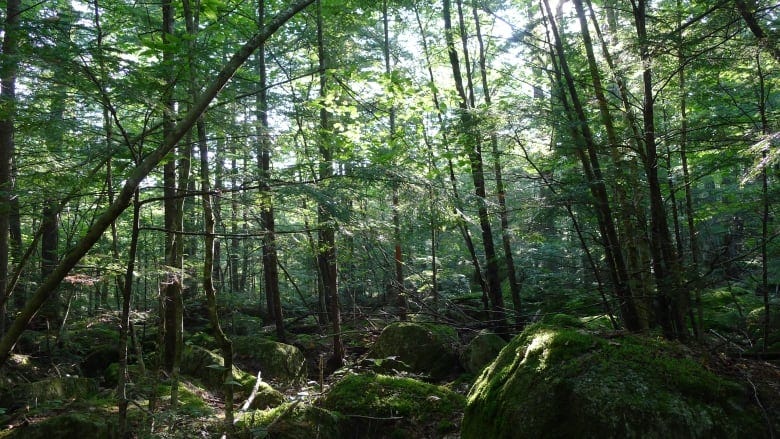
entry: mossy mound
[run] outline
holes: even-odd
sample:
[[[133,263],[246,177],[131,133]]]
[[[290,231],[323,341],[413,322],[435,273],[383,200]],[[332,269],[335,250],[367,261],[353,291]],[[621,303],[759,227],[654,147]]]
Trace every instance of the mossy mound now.
[[[55,377],[38,381],[21,384],[14,387],[0,399],[4,405],[8,406],[16,404],[23,404],[30,407],[35,407],[54,401],[80,400],[85,398],[98,392],[98,385],[96,380],[87,378],[73,377]]]
[[[461,363],[466,372],[475,374],[480,372],[483,368],[494,360],[507,343],[497,334],[485,332],[479,334],[467,344],[461,356]]]
[[[34,420],[28,425],[0,433],[0,439],[55,439],[59,438],[104,439],[118,437],[114,416],[109,416],[105,413],[77,412],[72,412],[38,420]]]
[[[223,372],[224,368],[224,361],[223,357],[209,350],[196,346],[188,346],[184,349],[181,366],[181,372],[186,375],[197,379],[210,390],[222,391],[224,386]],[[254,386],[256,378],[233,365],[232,381],[236,398],[242,398],[248,396]],[[271,405],[273,401],[281,403],[284,396],[267,385],[260,387],[262,399],[257,402]]]
[[[603,338],[578,328],[559,328],[539,323],[528,328],[505,347],[495,362],[485,369],[470,391],[462,429],[462,438],[598,437],[603,438],[663,438],[764,437],[763,419],[743,386],[715,375],[707,369],[682,346],[638,336]]]
[[[453,328],[445,325],[427,324],[406,322],[397,322],[387,326],[382,332],[369,352],[368,356],[377,359],[393,357],[407,366],[407,371],[429,376],[435,380],[442,379],[458,371],[459,367],[457,352],[458,339],[457,334]]]
[[[764,336],[766,325],[765,314],[765,308],[762,306],[749,312],[746,318],[746,322],[747,332],[751,339],[755,341],[756,346],[763,346]],[[767,340],[767,345],[770,351],[777,352],[780,348],[780,306],[773,304],[770,307],[768,327],[769,331],[769,336]]]
[[[236,433],[239,438],[250,438],[267,437],[279,439],[309,439],[313,438],[328,439],[337,439],[342,437],[339,430],[339,419],[338,415],[322,408],[297,402],[299,403],[286,403],[274,408],[263,410],[255,410],[239,414],[236,419]]]
[[[304,356],[298,348],[294,346],[254,336],[239,336],[233,338],[233,346],[237,358],[261,371],[263,379],[280,381],[286,384],[294,384],[302,382],[306,379],[306,364]]]
[[[408,378],[371,374],[359,374],[347,376],[335,384],[321,401],[321,406],[340,415],[341,437],[403,438],[412,437],[440,437],[449,433],[457,432],[465,401],[464,397],[443,387]]]

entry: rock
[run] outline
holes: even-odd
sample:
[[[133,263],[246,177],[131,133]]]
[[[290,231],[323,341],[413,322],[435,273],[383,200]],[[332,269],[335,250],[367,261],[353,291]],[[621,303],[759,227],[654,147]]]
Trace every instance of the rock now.
[[[241,413],[236,417],[236,425],[237,437],[242,438],[271,437],[277,439],[309,439],[313,438],[328,439],[338,439],[342,437],[339,431],[339,418],[337,414],[322,408],[299,402],[287,403],[269,410],[259,410]]]
[[[755,343],[756,347],[763,347],[765,328],[765,310],[763,306],[749,312],[746,318],[747,333]],[[767,340],[767,344],[772,352],[777,352],[780,348],[780,306],[773,304],[770,305],[769,322],[769,336]]]
[[[461,355],[461,363],[466,372],[473,373],[478,373],[488,364],[495,360],[502,348],[507,344],[505,340],[496,334],[487,332],[484,332],[479,334],[473,339],[468,344]]]
[[[119,361],[120,353],[118,347],[113,345],[99,346],[85,356],[80,365],[81,372],[84,376],[93,378],[102,377],[110,365]]]
[[[561,328],[537,323],[509,342],[492,364],[485,368],[470,391],[461,432],[463,438],[535,438],[539,437],[660,438],[765,437],[763,418],[743,385],[720,377],[711,372],[685,348],[679,345],[639,336],[626,335],[603,338],[579,328]]]
[[[233,345],[236,356],[261,372],[263,380],[276,380],[288,385],[300,383],[306,380],[306,363],[303,353],[296,347],[288,344],[277,342],[254,336],[238,336],[233,338]]]
[[[15,438],[24,439],[45,439],[68,438],[91,439],[101,439],[117,437],[117,427],[115,423],[115,417],[105,413],[73,412],[43,419],[25,426],[11,430],[7,434],[1,435],[5,439]]]
[[[224,361],[223,357],[216,353],[198,346],[191,345],[185,347],[182,358],[181,367],[181,373],[196,378],[202,382],[208,389],[222,391],[224,386],[223,374],[224,366]],[[255,377],[243,371],[234,365],[232,373],[232,380],[235,384],[234,391],[236,394],[236,398],[246,397],[251,391],[255,383]]]
[[[21,384],[11,390],[10,400],[25,404],[31,407],[35,407],[50,401],[55,400],[63,401],[68,400],[81,400],[98,392],[98,385],[95,379],[76,377],[54,377],[39,381]]]
[[[341,437],[370,437],[374,438],[419,437],[438,437],[457,432],[461,412],[465,403],[464,397],[443,387],[408,378],[371,374],[351,374],[334,384],[319,404],[325,409],[339,414]]]
[[[427,375],[436,380],[442,379],[458,371],[459,367],[457,352],[458,339],[455,330],[449,326],[406,322],[397,322],[386,326],[367,355],[376,360],[390,357],[408,366],[409,372]]]

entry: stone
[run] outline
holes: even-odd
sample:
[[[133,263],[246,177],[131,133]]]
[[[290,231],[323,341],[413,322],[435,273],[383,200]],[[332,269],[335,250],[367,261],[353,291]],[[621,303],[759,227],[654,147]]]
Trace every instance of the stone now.
[[[435,380],[443,379],[458,372],[460,368],[457,354],[458,340],[457,334],[453,328],[445,325],[429,324],[406,322],[397,322],[389,325],[384,329],[367,355],[375,360],[389,358],[409,366],[405,368],[409,372],[426,375]]]
[[[761,414],[743,384],[715,375],[687,348],[682,345],[642,336],[621,334],[603,337],[581,328],[534,324],[513,339],[501,352],[497,359],[485,368],[469,392],[462,428],[462,438],[564,438],[568,437],[629,438],[663,438],[764,437],[766,428]]]

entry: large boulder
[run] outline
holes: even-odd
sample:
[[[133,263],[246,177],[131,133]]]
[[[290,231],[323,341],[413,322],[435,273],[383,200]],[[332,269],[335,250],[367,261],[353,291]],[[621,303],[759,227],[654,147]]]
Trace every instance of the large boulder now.
[[[285,384],[297,384],[306,380],[306,359],[300,350],[294,346],[254,336],[238,336],[233,338],[233,346],[236,358],[261,372],[263,379],[279,381]]]
[[[481,332],[468,343],[461,354],[461,363],[466,371],[474,374],[478,373],[487,365],[494,361],[507,342],[495,333],[485,332]]]
[[[51,401],[68,401],[84,399],[98,392],[98,384],[95,379],[76,377],[53,377],[42,380],[28,383],[23,383],[16,386],[8,393],[1,398],[3,404],[11,405],[15,403],[20,403],[30,407],[36,407],[47,403]]]
[[[454,328],[444,325],[404,322],[397,322],[387,326],[382,332],[369,352],[368,356],[377,360],[391,358],[409,372],[430,376],[434,380],[442,379],[458,371],[459,367],[457,352],[458,338]]]
[[[462,428],[462,438],[566,438],[570,437],[627,438],[671,438],[764,437],[766,432],[762,415],[743,385],[720,377],[709,371],[691,351],[680,345],[639,336],[617,335],[608,338],[597,336],[581,328],[562,328],[537,323],[511,341],[492,364],[484,370],[470,391]]]
[[[350,374],[335,384],[320,402],[321,407],[339,415],[341,437],[399,438],[404,437],[440,437],[457,432],[465,401],[464,397],[446,388],[405,377],[394,377],[369,373],[367,374]]]
[[[184,351],[181,366],[181,373],[196,378],[211,390],[223,390],[224,384],[223,374],[224,368],[224,361],[223,357],[207,349],[197,346],[187,346]],[[236,398],[243,398],[250,395],[256,383],[256,378],[233,365],[232,381]],[[284,399],[283,395],[266,383],[261,381],[253,407],[264,408],[281,404]]]

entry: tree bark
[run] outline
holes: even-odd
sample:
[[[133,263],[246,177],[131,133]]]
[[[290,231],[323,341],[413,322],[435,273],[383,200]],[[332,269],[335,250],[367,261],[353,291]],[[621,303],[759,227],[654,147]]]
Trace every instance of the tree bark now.
[[[509,287],[515,315],[514,319],[516,328],[520,329],[523,323],[522,316],[521,284],[517,276],[511,242],[511,231],[509,227],[509,217],[506,202],[506,191],[503,180],[501,157],[498,144],[498,138],[495,127],[490,126],[490,140],[494,164],[494,172],[496,183],[496,189],[502,236],[502,243]],[[493,106],[488,81],[486,58],[486,51],[481,30],[477,9],[474,5],[472,9],[479,51],[479,68],[485,103],[489,110]]]
[[[275,324],[277,336],[281,342],[286,338],[285,333],[279,286],[279,280],[278,259],[275,232],[275,224],[273,195],[270,184],[271,172],[271,151],[272,147],[269,133],[267,83],[267,75],[265,59],[265,45],[263,44],[257,49],[257,69],[259,77],[259,92],[256,98],[256,110],[258,119],[257,134],[259,149],[260,186],[262,205],[261,217],[265,233],[263,238],[262,253],[265,292],[268,302],[268,312]],[[261,26],[265,18],[265,0],[258,0],[258,22]]]
[[[486,190],[484,174],[484,164],[480,139],[476,120],[471,112],[473,108],[473,92],[469,92],[472,97],[468,97],[463,82],[464,77],[461,71],[457,50],[455,49],[451,18],[451,5],[450,0],[443,0],[443,9],[445,36],[447,44],[450,63],[457,92],[459,97],[460,119],[460,132],[462,136],[462,143],[467,152],[471,169],[472,179],[475,187],[474,191],[478,204],[478,216],[481,230],[486,262],[486,274],[487,289],[491,304],[491,324],[498,334],[508,334],[503,298],[498,270],[498,264],[486,202]],[[460,34],[464,38],[464,29]]]
[[[646,25],[646,0],[631,0],[634,15],[640,54],[643,64],[643,93],[644,99],[642,109],[644,128],[644,164],[650,200],[651,250],[653,254],[653,268],[658,289],[656,298],[658,305],[656,316],[667,338],[686,339],[688,331],[684,321],[689,307],[687,293],[682,290],[679,262],[673,243],[667,221],[667,215],[658,174],[659,160],[656,143],[653,87],[652,80],[652,61]]]
[[[14,142],[16,103],[16,76],[18,69],[18,58],[20,0],[7,0],[5,14],[5,22],[2,46],[2,57],[0,63],[0,105],[4,110],[0,116],[0,295],[0,333],[5,333],[6,308],[10,292],[8,288],[8,270],[10,259],[10,231],[11,227],[13,191],[12,166],[15,146]]]
[[[111,224],[129,206],[135,191],[143,180],[176,145],[192,127],[225,85],[235,73],[246,61],[261,43],[265,41],[286,22],[296,14],[315,1],[313,0],[300,0],[282,10],[262,28],[257,31],[239,50],[235,52],[208,86],[200,95],[192,107],[157,148],[149,153],[139,164],[130,171],[124,180],[125,182],[115,201],[102,213],[98,215],[91,227],[62,259],[49,276],[41,282],[0,341],[0,364],[4,364],[8,358],[11,351],[29,322],[68,273],[94,245]]]
[[[563,78],[558,79],[562,90],[561,97],[565,110],[574,119],[570,129],[576,145],[576,150],[583,167],[595,205],[595,209],[614,292],[620,302],[621,317],[626,328],[632,331],[638,331],[642,329],[637,311],[630,300],[632,296],[628,273],[615,225],[595,144],[578,92],[565,55],[562,40],[548,1],[543,0],[553,37],[554,51],[557,55],[560,71],[556,73]],[[570,106],[563,92],[564,84],[572,101]]]
[[[327,363],[331,371],[339,368],[344,365],[345,349],[341,334],[341,318],[339,298],[337,262],[335,231],[335,223],[328,206],[321,203],[318,206],[318,220],[319,224],[318,241],[318,265],[324,291],[324,297],[329,301],[328,308],[333,334],[333,354]],[[326,183],[334,175],[333,164],[333,145],[329,133],[332,129],[329,112],[323,106],[320,110],[320,126],[319,149],[320,154],[319,175],[319,183]],[[321,99],[327,96],[327,70],[330,66],[324,36],[324,27],[321,0],[317,0],[317,31],[320,91]]]

